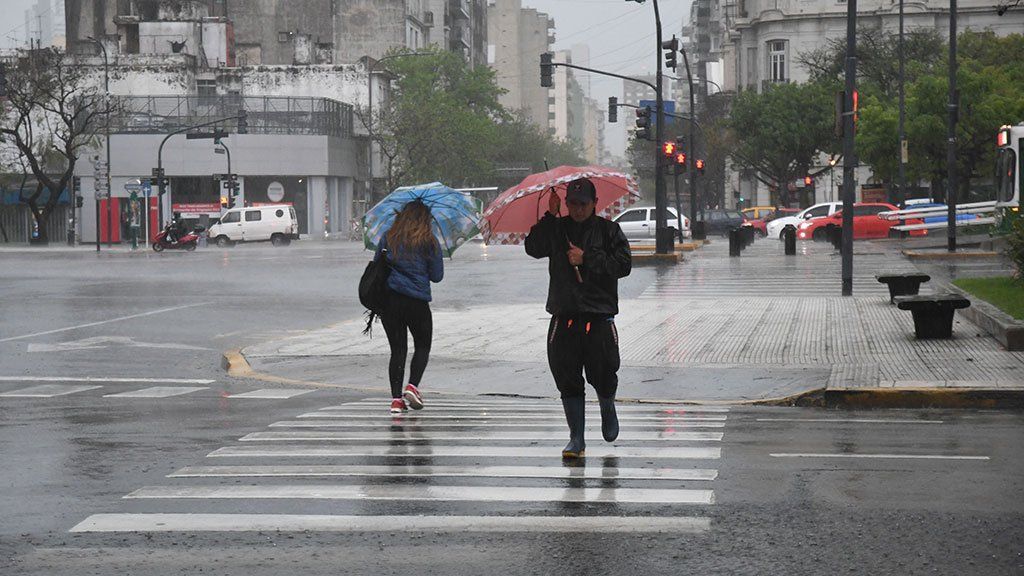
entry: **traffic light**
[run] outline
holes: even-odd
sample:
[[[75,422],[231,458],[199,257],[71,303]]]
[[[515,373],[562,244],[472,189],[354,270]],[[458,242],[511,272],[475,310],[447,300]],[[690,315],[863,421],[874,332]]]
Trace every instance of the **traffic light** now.
[[[674,154],[676,150],[676,146],[675,142],[667,141],[662,144],[662,151],[665,156],[671,158]]]
[[[675,160],[676,164],[680,166],[685,166],[687,157],[685,152],[677,152],[675,155]]]
[[[552,74],[553,74],[552,53],[542,53],[540,56],[541,87],[549,88],[553,86]]]
[[[244,109],[240,109],[238,115],[238,134],[247,134],[248,132],[247,111]]]
[[[807,186],[812,186],[813,184],[813,179],[810,175],[806,175],[803,179],[804,185]]]
[[[617,97],[608,97],[608,123],[617,123]]]
[[[679,50],[679,41],[674,35],[671,40],[663,41],[662,44],[662,48],[667,51],[664,53],[665,58],[665,66],[674,70],[677,68],[677,54]]]
[[[705,167],[705,161],[702,159],[696,159],[694,162],[694,166],[696,170],[697,170],[699,174],[703,174]]]
[[[651,110],[644,106],[636,108],[636,138],[641,139],[650,140],[651,116]]]

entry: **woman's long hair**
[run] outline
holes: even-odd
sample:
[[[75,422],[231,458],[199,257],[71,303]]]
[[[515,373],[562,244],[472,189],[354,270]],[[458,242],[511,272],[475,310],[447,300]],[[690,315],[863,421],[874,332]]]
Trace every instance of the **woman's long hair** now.
[[[438,245],[437,241],[432,232],[432,226],[433,218],[429,209],[425,204],[419,201],[414,201],[406,204],[398,213],[393,224],[386,234],[387,244],[394,255],[401,257],[410,256],[414,254],[430,252]]]

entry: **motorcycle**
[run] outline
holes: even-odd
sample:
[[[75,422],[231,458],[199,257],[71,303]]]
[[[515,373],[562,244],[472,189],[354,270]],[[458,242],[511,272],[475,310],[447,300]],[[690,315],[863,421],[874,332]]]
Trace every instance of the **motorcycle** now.
[[[204,226],[197,226],[190,232],[185,233],[175,241],[168,240],[171,229],[171,225],[167,225],[156,237],[152,245],[154,251],[161,252],[166,249],[192,251],[196,249],[199,239],[205,230]]]

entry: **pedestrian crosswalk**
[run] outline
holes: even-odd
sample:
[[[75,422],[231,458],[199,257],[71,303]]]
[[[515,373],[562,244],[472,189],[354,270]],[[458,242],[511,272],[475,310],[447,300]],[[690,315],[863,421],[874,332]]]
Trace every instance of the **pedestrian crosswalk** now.
[[[729,414],[728,407],[642,404],[620,405],[621,435],[613,444],[601,440],[598,405],[589,405],[586,458],[578,462],[564,462],[560,456],[567,432],[562,411],[556,400],[475,398],[471,400],[428,400],[427,409],[391,416],[383,399],[333,405],[269,425],[267,431],[254,431],[208,453],[204,461],[172,471],[161,482],[139,487],[123,496],[123,508],[90,516],[72,528],[73,532],[223,531],[298,530],[323,531],[559,532],[563,531],[704,533],[712,528],[710,514],[716,503],[715,485]]]
[[[61,397],[93,391],[100,391],[106,387],[99,385],[45,384],[21,388],[0,393],[0,398],[48,398]],[[209,390],[209,386],[155,386],[105,394],[101,394],[102,398],[109,399],[163,399],[188,395]],[[286,388],[256,390],[237,394],[225,393],[217,395],[221,398],[232,399],[287,399],[313,392],[309,389]]]

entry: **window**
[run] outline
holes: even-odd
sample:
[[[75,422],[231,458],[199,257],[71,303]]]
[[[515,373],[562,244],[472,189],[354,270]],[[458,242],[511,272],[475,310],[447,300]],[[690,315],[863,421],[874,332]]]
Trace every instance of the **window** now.
[[[257,221],[261,221],[261,212],[258,210],[249,210],[251,211],[246,211],[245,216],[245,221],[250,222]]]
[[[745,66],[746,72],[746,86],[751,87],[757,85],[757,71],[758,67],[757,58],[757,47],[752,47],[747,49],[747,57]]]
[[[287,31],[278,31],[278,43],[287,43],[291,41],[292,33]]]
[[[772,82],[784,82],[788,80],[786,72],[786,62],[787,42],[783,40],[768,41],[768,80]]]
[[[883,211],[887,210],[887,208],[883,206],[875,204],[870,205],[854,206],[854,216],[873,216]]]
[[[621,223],[626,222],[633,222],[642,221],[646,220],[646,209],[640,209],[638,210],[632,210],[625,212],[618,218],[617,222]]]
[[[829,214],[829,206],[820,206],[809,210],[804,214],[804,218],[810,218],[826,216]]]
[[[240,212],[229,212],[222,217],[221,222],[222,224],[237,223],[240,221]]]

